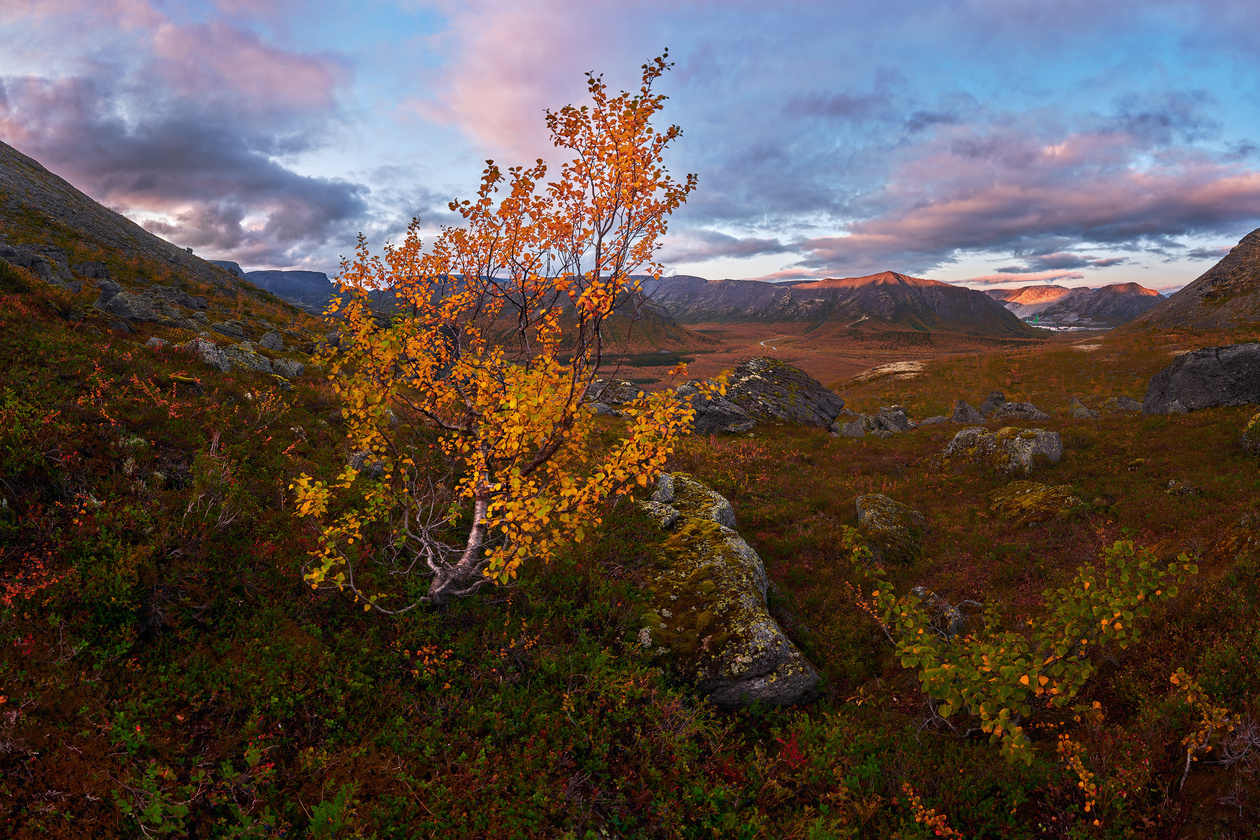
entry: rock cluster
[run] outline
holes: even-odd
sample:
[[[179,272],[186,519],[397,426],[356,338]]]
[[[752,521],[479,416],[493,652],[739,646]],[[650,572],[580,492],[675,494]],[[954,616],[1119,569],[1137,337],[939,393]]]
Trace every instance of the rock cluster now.
[[[273,360],[256,352],[252,343],[247,341],[234,345],[220,346],[206,336],[198,336],[177,347],[200,358],[202,362],[222,372],[227,372],[235,368],[273,374],[286,379],[293,379],[302,375],[305,368],[301,363],[286,359]]]
[[[726,499],[683,473],[662,477],[652,502],[642,503],[650,515],[671,533],[663,546],[658,569],[649,580],[654,602],[638,640],[717,706],[741,706],[756,702],[787,706],[815,698],[820,676],[766,609],[768,582],[761,559],[734,529],[734,513]]]

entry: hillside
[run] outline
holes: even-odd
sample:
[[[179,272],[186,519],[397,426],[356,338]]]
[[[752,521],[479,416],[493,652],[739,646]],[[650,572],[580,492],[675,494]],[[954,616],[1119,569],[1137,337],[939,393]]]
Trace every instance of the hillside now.
[[[888,271],[860,278],[828,279],[814,282],[779,284],[756,281],[708,281],[692,276],[667,277],[645,289],[683,323],[737,323],[741,322],[794,324],[811,332],[827,335],[853,330],[864,332],[890,330],[929,331],[995,338],[1037,338],[1038,333],[981,292]]]
[[[1134,321],[1135,328],[1171,329],[1176,328],[1211,329],[1230,329],[1244,324],[1260,322],[1260,228],[1245,236],[1232,250],[1213,267],[1159,305]]]
[[[1002,302],[1005,307],[1018,317],[1027,320],[1036,319],[1038,326],[1085,329],[1103,329],[1117,327],[1149,311],[1165,299],[1162,294],[1134,283],[1107,285],[1096,289],[1082,287],[1070,288],[1059,286],[1027,286],[1014,289],[987,290],[986,294]]]

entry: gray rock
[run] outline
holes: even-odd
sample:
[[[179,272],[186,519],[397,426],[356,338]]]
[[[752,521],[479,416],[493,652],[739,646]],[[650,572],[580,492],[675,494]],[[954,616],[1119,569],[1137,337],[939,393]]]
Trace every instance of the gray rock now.
[[[1004,395],[1000,392],[992,392],[980,406],[978,410],[982,416],[988,417],[996,411],[1000,406],[1006,402]]]
[[[384,475],[384,461],[377,459],[373,460],[373,454],[366,450],[353,452],[348,460],[347,465],[369,479],[377,479]]]
[[[665,507],[677,512],[672,533],[662,547],[658,570],[648,577],[653,604],[638,635],[640,643],[717,706],[737,707],[756,702],[788,706],[816,698],[819,676],[767,610],[768,579],[758,554],[733,530],[709,515],[723,506],[713,504],[717,494],[684,474],[673,475],[675,492],[672,506],[660,501],[641,503],[656,511]]]
[[[865,437],[867,421],[866,418],[860,418],[841,424],[834,424],[837,428],[837,434],[841,436],[858,439]]]
[[[199,336],[184,344],[178,345],[178,349],[190,352],[197,356],[206,364],[223,372],[231,371],[231,364],[221,348],[208,338]]]
[[[662,530],[670,530],[675,526],[680,516],[680,511],[668,504],[656,501],[645,501],[639,503],[640,508],[657,523]]]
[[[109,280],[111,276],[108,267],[105,263],[93,261],[89,261],[73,266],[73,271],[83,277],[91,279],[105,280]]]
[[[941,465],[953,462],[961,462],[978,464],[1006,474],[1020,473],[1027,474],[1032,471],[1039,456],[1051,463],[1058,463],[1062,457],[1062,443],[1059,433],[1038,429],[1022,429],[1014,427],[1004,427],[993,433],[982,427],[972,427],[958,432],[941,456]]]
[[[259,346],[267,350],[275,352],[283,352],[283,337],[278,331],[272,330],[263,335],[259,341]]]
[[[108,302],[111,298],[122,292],[121,286],[111,280],[103,280],[95,284],[100,291],[100,295],[94,305],[98,308],[103,308],[104,303]]]
[[[1031,402],[1003,402],[996,409],[989,418],[994,420],[1007,419],[1046,420],[1050,419],[1049,415],[1039,410]]]
[[[149,302],[136,295],[124,291],[120,291],[110,297],[102,303],[99,298],[95,305],[100,309],[127,321],[155,321],[159,319]]]
[[[731,434],[748,432],[756,425],[756,420],[741,407],[723,396],[716,395],[708,398],[696,396],[692,397],[696,413],[693,425],[694,431],[699,434],[727,433]]]
[[[239,368],[260,372],[271,373],[272,369],[271,360],[239,345],[229,345],[223,348],[223,353],[232,365]]]
[[[926,418],[919,422],[919,426],[937,425],[949,422],[950,419],[942,415],[938,415]]]
[[[296,361],[285,359],[272,361],[271,366],[272,372],[286,379],[295,379],[301,376],[304,372],[304,365]]]
[[[243,324],[239,321],[235,320],[219,322],[211,324],[211,329],[235,339],[245,339],[246,335]]]
[[[921,586],[917,586],[911,589],[911,593],[924,605],[931,616],[931,626],[947,641],[951,641],[966,629],[966,619],[959,609],[931,590]],[[967,601],[962,604],[970,604],[975,603]]]
[[[1143,414],[1169,413],[1178,409],[1191,410],[1217,406],[1231,406],[1260,403],[1260,342],[1204,348],[1182,354],[1150,380],[1142,407]]]
[[[668,473],[661,473],[657,479],[657,483],[652,496],[652,501],[669,504],[675,499],[675,489],[672,475]]]
[[[971,424],[981,423],[985,422],[985,417],[975,408],[966,402],[961,400],[957,400],[952,418],[952,421],[956,423]]]
[[[755,420],[784,421],[828,429],[844,407],[844,400],[803,371],[780,361],[760,357],[748,360],[737,367],[728,380],[726,397],[745,411]]]
[[[1079,419],[1096,419],[1100,416],[1100,412],[1088,408],[1075,397],[1072,397],[1069,403],[1070,415]]]
[[[145,346],[150,349],[159,350],[167,346],[168,342],[160,337],[153,336],[146,341]]]
[[[881,407],[872,419],[873,430],[877,432],[881,430],[895,433],[907,431],[915,427],[901,406]]]
[[[617,415],[621,414],[605,403],[596,401],[586,404],[589,410],[596,415]]]

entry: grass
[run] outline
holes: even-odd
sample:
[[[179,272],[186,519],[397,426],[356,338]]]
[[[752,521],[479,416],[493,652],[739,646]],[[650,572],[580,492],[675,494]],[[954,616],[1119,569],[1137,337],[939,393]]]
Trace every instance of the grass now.
[[[706,481],[733,502],[741,533],[760,554],[776,587],[771,607],[826,678],[824,699],[807,708],[716,711],[643,656],[636,641],[648,567],[662,534],[628,503],[609,510],[602,537],[570,549],[550,567],[527,569],[517,586],[392,620],[302,585],[299,570],[314,541],[292,514],[286,485],[301,472],[328,479],[344,460],[339,412],[325,384],[310,375],[283,393],[267,375],[213,372],[170,347],[156,352],[141,346],[149,334],[179,338],[160,328],[122,336],[98,313],[76,321],[65,314],[90,307],[94,289],[71,297],[20,274],[0,274],[0,748],[0,821],[9,837],[680,837],[929,837],[906,788],[966,837],[1247,837],[1260,817],[1253,761],[1214,764],[1209,753],[1178,787],[1195,713],[1173,693],[1168,674],[1183,666],[1244,721],[1259,716],[1260,578],[1257,463],[1237,443],[1254,406],[1157,417],[1109,413],[1092,422],[1063,416],[1072,395],[1093,406],[1119,393],[1141,399],[1146,379],[1183,349],[1224,336],[1105,334],[1090,351],[1063,344],[933,360],[919,378],[836,385],[858,411],[898,402],[919,419],[999,390],[1056,415],[1040,425],[1064,436],[1065,458],[1029,478],[1067,487],[1084,502],[1064,518],[1020,529],[991,512],[992,496],[1011,480],[962,466],[942,471],[933,464],[958,427],[930,426],[885,440],[834,438],[816,430],[762,424],[749,436],[688,439],[670,466]],[[1059,586],[1115,539],[1132,538],[1165,556],[1195,554],[1200,575],[1151,620],[1141,643],[1111,656],[1083,693],[1102,718],[1043,715],[1030,722],[1037,752],[1030,767],[1007,765],[989,744],[935,729],[913,673],[897,666],[880,631],[855,603],[856,575],[841,542],[860,493],[884,493],[926,515],[922,558],[888,571],[898,589],[924,584],[954,603],[971,598],[996,609],[1013,627],[1040,614],[1043,589]],[[327,329],[269,298],[212,299],[214,317],[257,317],[293,326],[307,343]],[[1060,732],[1082,743],[1101,793],[1089,814],[1076,776],[1054,751]],[[123,281],[158,269],[110,265]],[[1197,490],[1170,497],[1170,479]]]

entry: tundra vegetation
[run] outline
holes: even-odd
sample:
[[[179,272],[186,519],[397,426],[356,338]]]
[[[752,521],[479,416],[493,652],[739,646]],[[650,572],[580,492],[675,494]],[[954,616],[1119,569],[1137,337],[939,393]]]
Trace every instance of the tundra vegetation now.
[[[1243,837],[1260,821],[1260,523],[1258,462],[1240,443],[1255,406],[1206,409],[1184,414],[1071,416],[1072,397],[1100,409],[1111,396],[1138,398],[1175,350],[1256,338],[1252,333],[1127,332],[927,360],[918,375],[828,382],[861,412],[899,403],[915,418],[949,413],[956,398],[977,401],[996,388],[1053,413],[1035,425],[1062,435],[1064,456],[1030,475],[1080,501],[1047,517],[1013,520],[994,510],[1012,477],[937,458],[958,428],[939,424],[884,438],[836,438],[817,428],[763,422],[750,435],[681,437],[662,466],[691,474],[727,497],[774,584],[773,612],[825,678],[822,698],[806,707],[718,711],[645,656],[637,640],[649,581],[666,534],[623,496],[589,500],[588,521],[602,520],[597,536],[499,556],[509,582],[394,616],[377,595],[426,597],[428,582],[373,568],[359,594],[310,583],[328,547],[326,532],[311,529],[289,485],[339,487],[331,513],[420,499],[399,497],[400,458],[386,446],[376,482],[345,470],[352,442],[407,426],[412,416],[358,407],[344,383],[309,374],[287,384],[258,371],[217,372],[172,347],[146,348],[148,336],[184,341],[178,329],[154,324],[133,335],[90,308],[96,291],[51,288],[0,261],[0,824],[7,836],[824,838],[829,837]],[[157,278],[208,298],[214,317],[288,325],[286,344],[311,351],[327,327],[270,296],[185,283],[156,263],[101,252],[68,228],[7,216],[0,234],[60,246],[76,261],[101,260],[124,285]],[[921,549],[904,562],[872,565],[853,538],[855,497],[879,493],[923,513]],[[586,443],[566,464],[588,476],[638,421],[578,414]],[[463,542],[476,526],[476,469],[448,462],[439,444],[431,463],[456,480],[444,502]],[[944,632],[916,586],[954,605],[976,602],[961,632]],[[395,531],[364,526],[363,543],[402,550]],[[632,491],[656,466],[650,459],[624,482]]]

